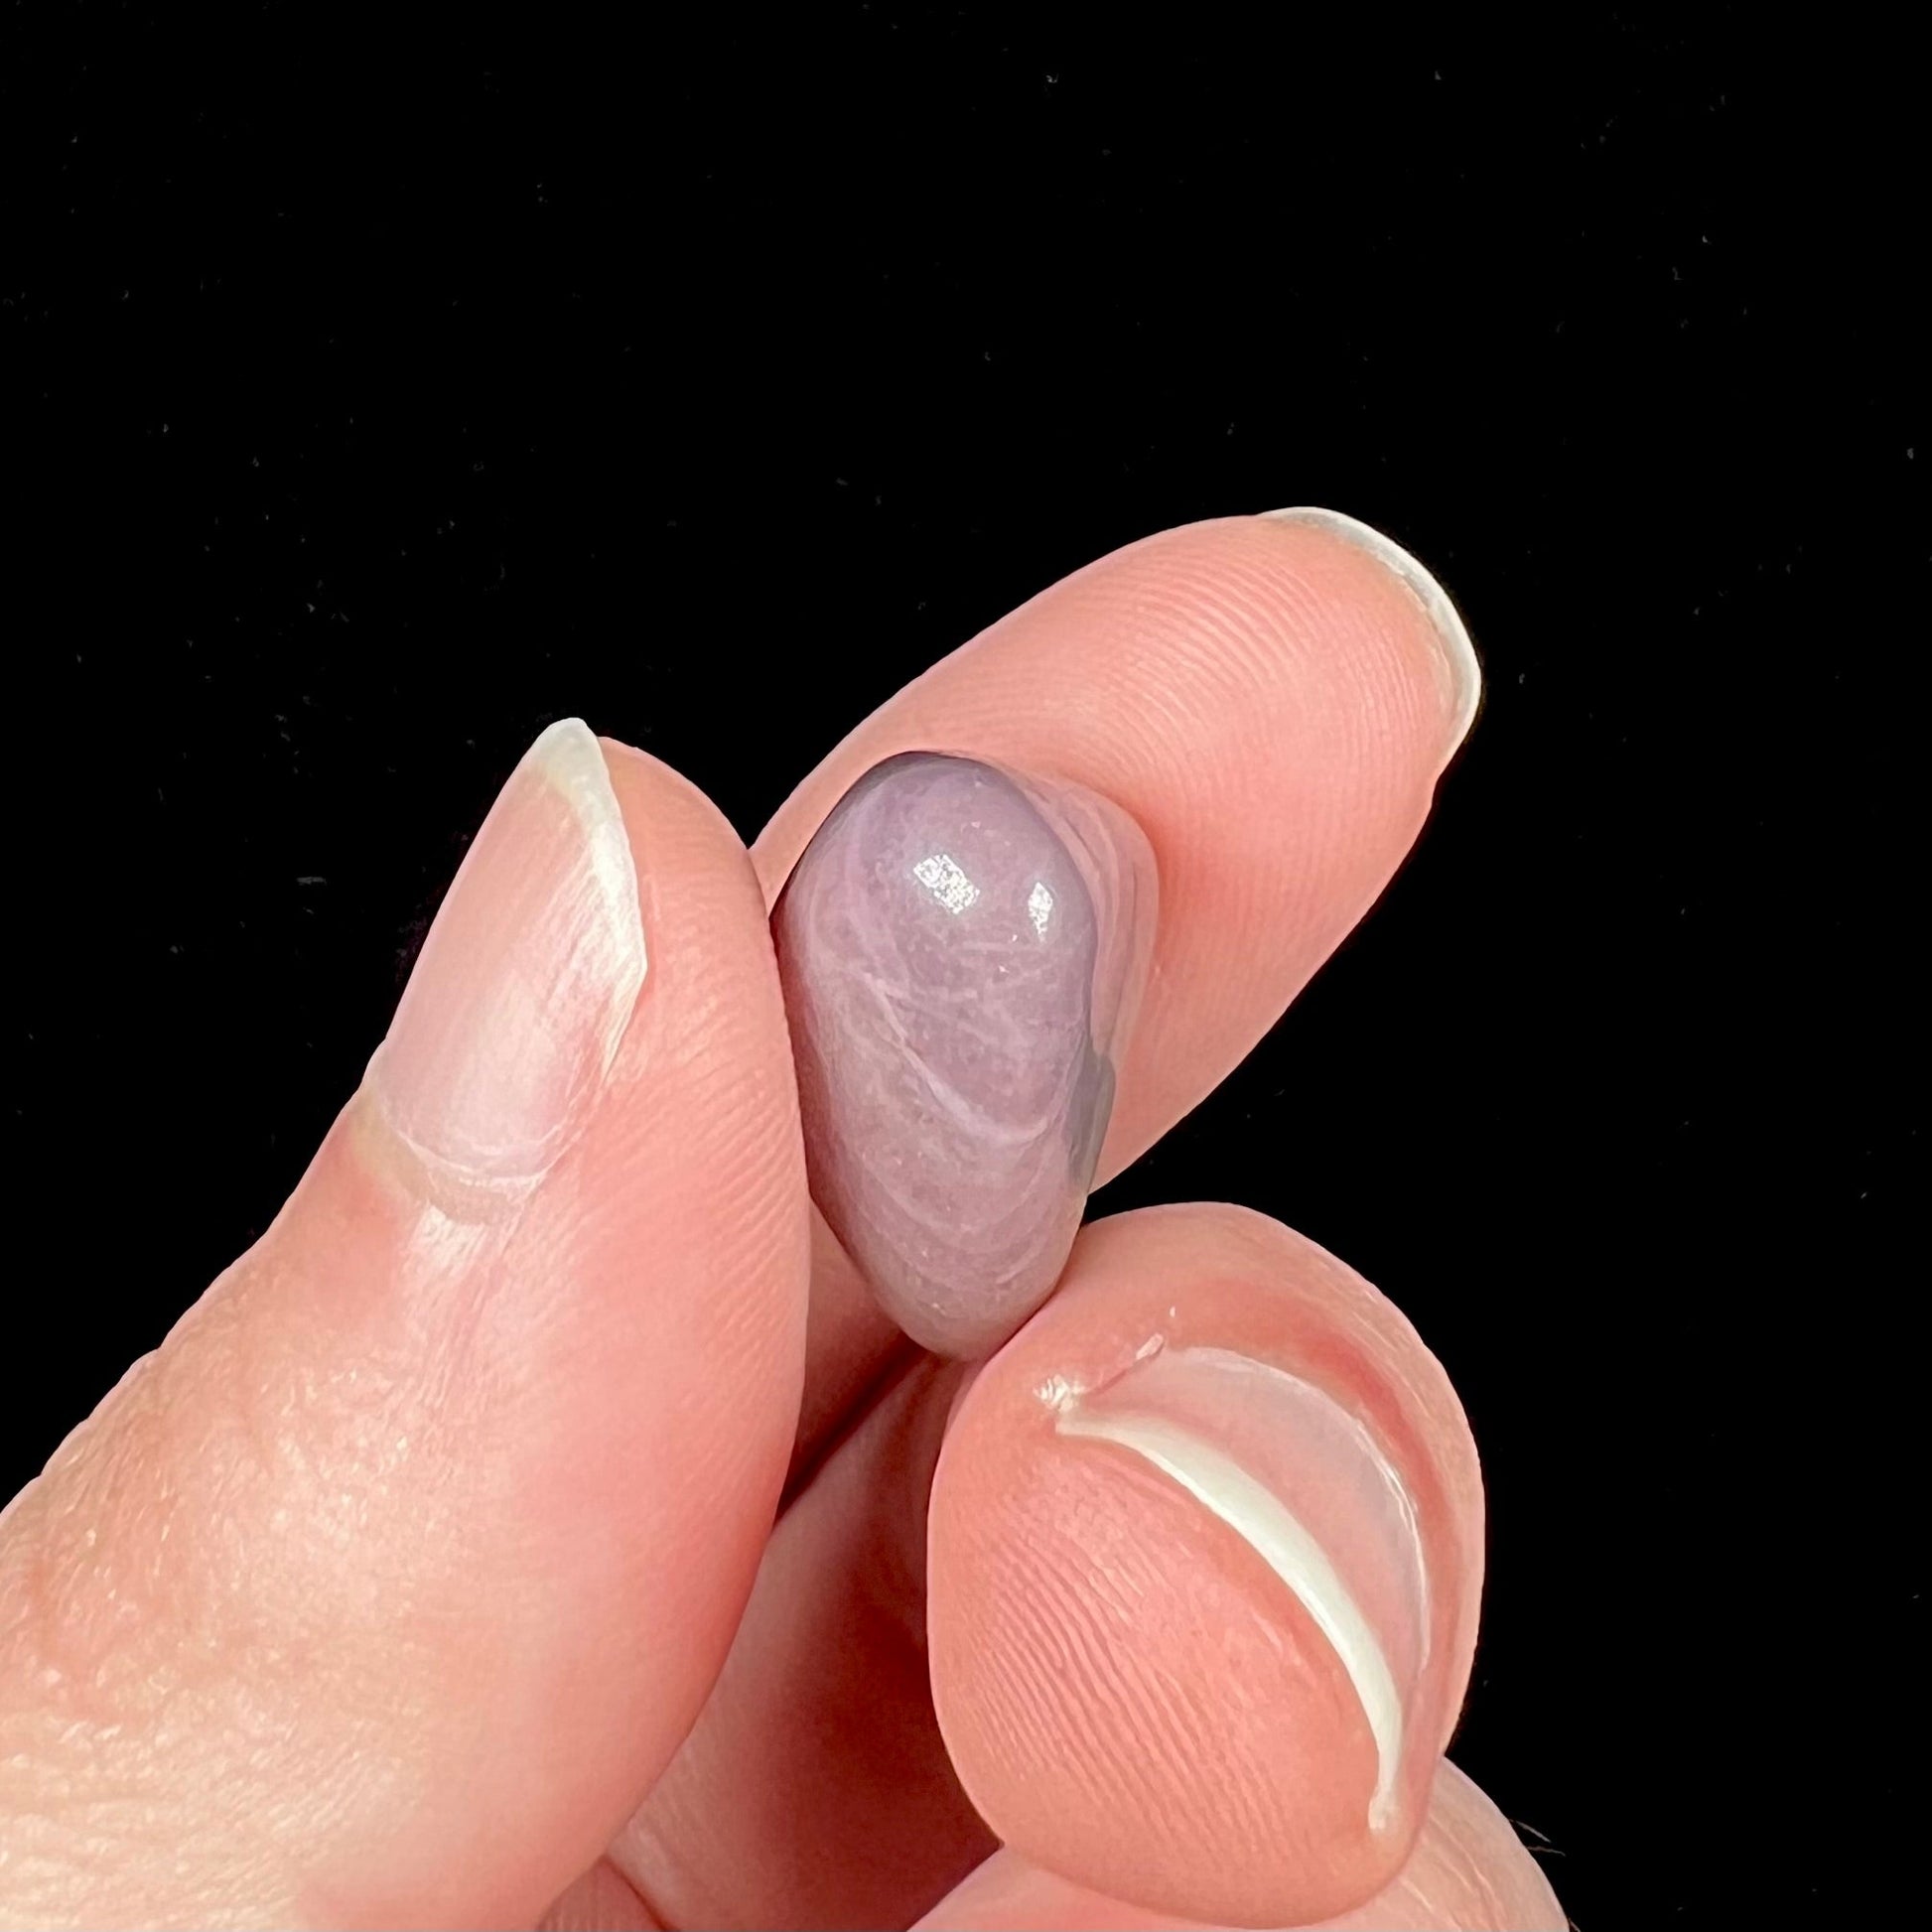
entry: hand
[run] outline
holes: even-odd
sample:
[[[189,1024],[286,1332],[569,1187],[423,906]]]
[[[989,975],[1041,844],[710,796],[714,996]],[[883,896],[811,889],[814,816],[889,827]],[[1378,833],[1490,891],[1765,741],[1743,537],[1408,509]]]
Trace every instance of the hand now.
[[[769,907],[814,831],[857,776],[897,751],[951,748],[1111,799],[1147,834],[1162,893],[1146,996],[1123,1049],[1097,1179],[1132,1162],[1237,1064],[1400,865],[1476,704],[1476,664],[1440,595],[1351,526],[1319,517],[1209,522],[1136,544],[1039,597],[888,703],[808,777],[748,856],[710,803],[660,762],[556,726],[511,776],[432,929],[389,1037],[281,1214],[0,1515],[0,1923],[742,1925],[1164,1925],[1561,1926],[1550,1889],[1493,1807],[1440,1758],[1465,1688],[1480,1587],[1481,1497],[1472,1443],[1445,1375],[1392,1305],[1308,1241],[1243,1209],[1194,1205],[1121,1215],[1081,1231],[1053,1299],[982,1367],[920,1354],[887,1321],[810,1202]]]

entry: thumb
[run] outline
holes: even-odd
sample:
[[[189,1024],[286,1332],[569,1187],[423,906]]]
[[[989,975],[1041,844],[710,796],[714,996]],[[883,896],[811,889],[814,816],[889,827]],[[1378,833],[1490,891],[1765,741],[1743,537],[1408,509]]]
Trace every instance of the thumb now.
[[[809,1236],[786,1033],[759,890],[742,847],[709,802],[665,767],[570,722],[549,729],[511,776],[451,889],[382,1049],[276,1222],[69,1440],[0,1519],[0,1923],[530,1922],[612,1836],[688,1728],[728,1647],[769,1525],[796,1420]]]

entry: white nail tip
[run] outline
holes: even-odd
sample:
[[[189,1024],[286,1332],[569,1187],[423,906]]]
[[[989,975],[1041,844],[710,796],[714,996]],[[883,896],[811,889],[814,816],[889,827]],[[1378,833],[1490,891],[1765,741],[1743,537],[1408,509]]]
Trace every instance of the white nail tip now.
[[[1452,685],[1452,712],[1449,752],[1459,747],[1476,715],[1482,692],[1482,671],[1471,637],[1458,612],[1436,578],[1416,558],[1376,528],[1343,513],[1317,506],[1294,506],[1264,513],[1271,520],[1303,523],[1325,528],[1368,552],[1404,582],[1422,604],[1439,636]]]
[[[610,949],[602,970],[608,994],[601,1035],[603,1069],[609,1071],[642,986],[647,965],[637,879],[629,840],[601,745],[582,718],[566,718],[550,725],[531,746],[525,760],[567,800],[585,836],[588,872],[603,916],[582,922],[581,931]]]
[[[1403,1738],[1403,1701],[1381,1645],[1361,1609],[1315,1540],[1271,1491],[1228,1456],[1164,1417],[1121,1411],[1100,1414],[1081,1408],[1077,1390],[1057,1378],[1049,1405],[1056,1410],[1055,1429],[1060,1435],[1110,1442],[1137,1454],[1181,1487],[1254,1549],[1302,1603],[1337,1655],[1355,1690],[1377,1750],[1377,1776],[1369,1807],[1369,1827],[1379,1833],[1392,1823]]]

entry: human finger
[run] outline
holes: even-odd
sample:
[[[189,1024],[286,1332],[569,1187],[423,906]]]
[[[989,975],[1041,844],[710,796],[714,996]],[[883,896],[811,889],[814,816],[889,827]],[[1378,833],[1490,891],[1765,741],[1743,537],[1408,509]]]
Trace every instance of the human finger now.
[[[1444,1759],[1437,1771],[1423,1828],[1404,1866],[1376,1895],[1303,1932],[1563,1932],[1568,1922],[1547,1878],[1496,1806],[1454,1765]],[[1016,1853],[1001,1850],[918,1922],[916,1932],[1192,1932],[1197,1922],[1162,1914],[1097,1893],[1028,1863]]]
[[[1482,1489],[1467,1426],[1444,1371],[1392,1304],[1309,1240],[1244,1209],[1196,1205],[1130,1212],[1085,1229],[1058,1294],[976,1378],[954,1417],[935,1475],[929,1520],[928,1622],[933,1699],[952,1762],[975,1806],[1006,1846],[1077,1882],[1164,1912],[1254,1925],[1293,1924],[1337,1912],[1376,1892],[1402,1866],[1421,1825],[1434,1768],[1459,1708],[1473,1650],[1482,1564]]]
[[[614,1862],[665,1922],[732,1927],[903,1925],[927,1909],[987,1847],[988,1829],[1090,1882],[1199,1914],[1236,1884],[1256,1912],[1371,1891],[1401,1860],[1466,1671],[1480,1562],[1480,1493],[1465,1428],[1440,1368],[1389,1304],[1311,1244],[1242,1209],[1197,1206],[1123,1214],[1081,1232],[1059,1294],[983,1369],[917,1357],[832,1448],[775,1531],[725,1671],[683,1748],[611,1849]],[[1224,1452],[1276,1485],[1304,1531],[1330,1550],[1326,1597],[1310,1595],[1343,1639],[1365,1637],[1384,1682],[1362,1675],[1391,1752],[1385,1820],[1371,1828],[1378,1732],[1330,1635],[1247,1539],[1124,1443],[1052,1427],[1111,1418],[1106,1374],[1125,1363],[1110,1400],[1147,1391],[1157,1417],[1214,1424]],[[946,1477],[931,1483],[943,1436]]]
[[[780,999],[758,882],[723,817],[672,771],[570,721],[548,731],[508,780],[428,936],[388,1039],[276,1222],[114,1391],[0,1520],[0,1912],[33,1923],[528,1923],[600,1850],[687,1729],[720,1664],[755,1573],[796,1424],[807,1263],[803,1178]]]
[[[1048,589],[910,684],[855,730],[792,794],[753,849],[768,899],[776,902],[809,844],[860,779],[899,754],[940,752],[1000,768],[1029,789],[1119,813],[1148,843],[1159,885],[1144,990],[1126,1036],[1107,1042],[1105,1077],[1079,1078],[1077,1046],[1042,1133],[1100,1145],[1093,1178],[1103,1182],[1200,1100],[1247,1052],[1387,885],[1427,816],[1436,780],[1467,729],[1480,691],[1475,655],[1449,599],[1421,567],[1376,532],[1325,511],[1197,523],[1134,543]],[[799,1051],[815,1196],[858,1260],[925,1238],[943,1251],[948,1222],[995,1246],[1002,1203],[982,1201],[955,1158],[956,1211],[949,1216],[938,1156],[956,1151],[918,1098],[969,1056],[995,989],[956,984],[978,958],[993,973],[1006,965],[960,924],[963,961],[919,942],[933,969],[890,993],[899,1003],[947,995],[964,1017],[964,1052],[925,1026],[902,1083],[868,1074],[859,1093],[813,1072],[854,1063],[837,1032]],[[881,1323],[858,1309],[850,1270],[816,1272],[806,1411],[833,1426],[886,1359]],[[795,1032],[805,1009],[863,1005],[892,974],[853,958],[847,987],[820,985],[840,968],[823,950],[781,962],[809,984],[790,997]],[[1030,1220],[1041,1240],[1069,1240],[1078,1201]],[[1106,1108],[1105,1134],[1063,1116],[1074,1105]],[[1000,1009],[1000,1029],[1017,1035],[1030,1017]],[[894,1195],[893,1173],[916,1174],[922,1186]],[[860,1013],[871,1038],[895,1029]],[[1019,1131],[990,1107],[993,1132]],[[878,1106],[882,1089],[911,1100]]]
[[[611,1859],[662,1922],[684,1926],[831,1928],[903,1927],[986,1855],[995,1842],[962,1793],[932,1714],[926,1651],[925,1540],[927,1492],[952,1399],[967,1368],[920,1355],[872,1404],[775,1528],[726,1667],[683,1747],[609,1850]]]

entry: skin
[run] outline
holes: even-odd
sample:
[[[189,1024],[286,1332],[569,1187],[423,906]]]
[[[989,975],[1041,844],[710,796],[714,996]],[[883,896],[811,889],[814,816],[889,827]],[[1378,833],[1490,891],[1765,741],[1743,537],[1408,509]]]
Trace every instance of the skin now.
[[[1331,1257],[1246,1210],[1201,1205],[1120,1216],[1082,1230],[1056,1296],[990,1363],[939,1362],[897,1336],[810,1207],[767,910],[797,855],[853,778],[891,753],[941,744],[1111,797],[1145,829],[1161,869],[1162,916],[1147,997],[1125,1053],[1100,1178],[1135,1159],[1232,1068],[1377,897],[1414,839],[1468,714],[1416,600],[1356,545],[1323,528],[1238,517],[1152,537],[1049,590],[889,701],[803,782],[748,856],[709,801],[644,754],[603,746],[637,880],[649,973],[576,1138],[514,1202],[454,1200],[364,1086],[273,1225],[124,1379],[0,1518],[0,1924],[1131,1925],[1562,1926],[1562,1911],[1511,1830],[1441,1754],[1465,1686],[1479,1586],[1480,1490],[1465,1425],[1440,1370],[1399,1313]],[[1198,1334],[1274,1353],[1345,1393],[1371,1334],[1391,1449],[1415,1494],[1439,1627],[1412,1702],[1394,1824],[1371,1834],[1361,1808],[1368,1735],[1330,1657],[1242,1541],[1116,1452],[1059,1436],[1033,1393],[1044,1372],[1108,1356],[1156,1304]],[[1108,1635],[1104,1668],[1010,1715],[1014,1690],[983,1665],[987,1577],[1029,1640],[1060,1652],[1092,1615],[1091,1577],[1055,1575],[1056,1538],[1101,1523],[1155,1613]],[[1253,1804],[1256,1770],[1233,1745],[1254,1680],[1236,1637],[1266,1626],[1282,1677],[1266,1695],[1295,1750],[1263,1767],[1274,1818],[1319,1853],[1307,1862],[1232,1858],[1218,1822]]]

